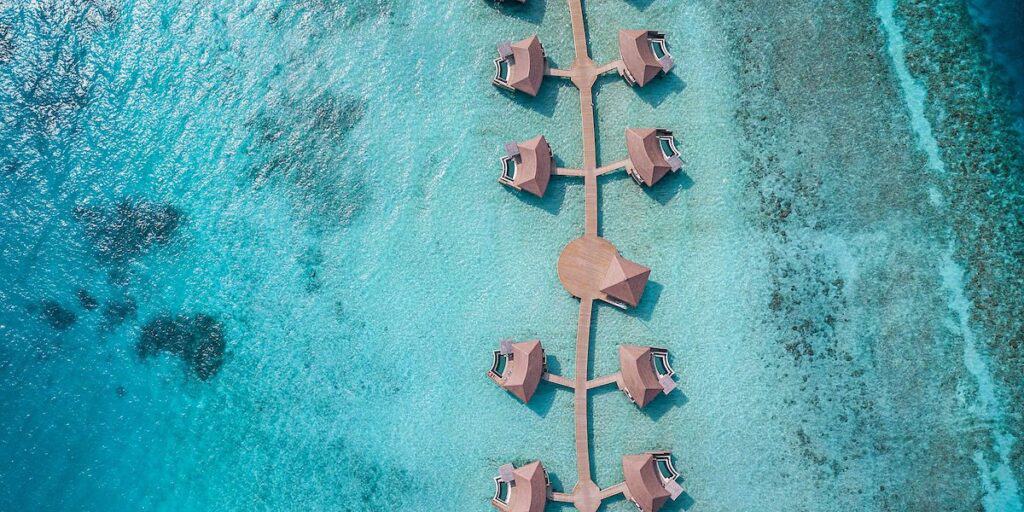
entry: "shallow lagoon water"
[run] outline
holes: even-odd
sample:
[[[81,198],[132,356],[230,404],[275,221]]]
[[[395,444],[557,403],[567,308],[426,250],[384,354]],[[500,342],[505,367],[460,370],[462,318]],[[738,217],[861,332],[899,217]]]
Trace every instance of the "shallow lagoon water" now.
[[[0,432],[0,509],[149,510],[269,509],[388,510],[486,510],[497,465],[541,458],[559,487],[575,483],[570,395],[546,386],[526,408],[483,377],[500,338],[542,338],[553,367],[571,376],[577,306],[559,284],[553,266],[560,248],[583,231],[582,183],[556,179],[542,201],[509,192],[495,183],[501,142],[544,134],[565,166],[580,163],[578,92],[550,79],[535,100],[508,95],[488,84],[495,42],[537,32],[555,64],[567,66],[572,57],[568,10],[556,1],[521,8],[478,2],[430,7],[377,0],[216,2],[76,1],[0,2],[0,148],[0,255],[0,408],[6,417]],[[619,26],[654,27],[668,32],[678,65],[672,75],[637,93],[615,78],[602,79],[597,94],[600,161],[619,160],[625,126],[658,125],[680,134],[686,169],[647,193],[620,174],[601,179],[602,231],[624,254],[654,269],[644,304],[631,313],[597,307],[592,375],[615,371],[615,346],[624,342],[667,346],[680,373],[680,392],[639,413],[617,392],[597,392],[592,402],[595,478],[600,485],[615,484],[621,454],[663,447],[675,451],[688,495],[669,510],[1021,509],[1012,485],[1022,477],[1019,359],[1020,271],[1001,249],[1018,241],[1020,154],[997,147],[988,163],[962,170],[970,148],[942,109],[994,113],[966,132],[998,145],[986,127],[1011,118],[1008,96],[943,97],[947,56],[967,55],[976,75],[999,82],[981,43],[937,47],[914,9],[946,9],[948,2],[893,2],[891,24],[876,6],[842,2],[816,11],[800,1],[781,7],[738,1],[594,2],[586,4],[594,59],[612,60]],[[997,241],[963,235],[978,218],[1000,228]],[[1017,282],[997,290],[984,283],[994,267]],[[892,52],[894,26],[909,49],[902,65]],[[978,27],[965,21],[940,28],[956,35],[975,34]],[[929,173],[933,152],[948,168],[947,177]],[[917,105],[904,83],[922,83]],[[998,176],[979,185],[959,174]],[[935,146],[921,136],[922,122],[932,129]],[[997,306],[1010,327],[989,320]],[[631,510],[621,499],[605,509]]]

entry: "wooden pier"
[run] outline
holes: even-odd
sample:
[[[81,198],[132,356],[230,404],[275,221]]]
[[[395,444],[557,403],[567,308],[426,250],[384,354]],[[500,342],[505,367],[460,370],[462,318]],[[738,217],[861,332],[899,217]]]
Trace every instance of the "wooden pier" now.
[[[611,260],[618,252],[613,244],[599,236],[598,215],[598,183],[599,169],[597,164],[593,86],[600,74],[616,69],[617,61],[598,68],[590,57],[587,42],[585,21],[581,0],[567,0],[571,15],[575,58],[570,69],[557,75],[570,79],[579,90],[582,127],[583,165],[582,174],[585,191],[585,235],[567,245],[558,259],[558,276],[567,291],[580,299],[575,362],[574,397],[575,436],[577,468],[577,482],[571,494],[559,496],[564,501],[571,502],[581,512],[596,512],[603,500],[621,492],[621,484],[603,492],[593,480],[590,462],[588,413],[591,324],[594,300],[606,298],[600,290],[601,280]],[[610,169],[600,169],[603,173],[623,167],[626,162],[619,162]]]
[[[585,17],[581,0],[567,0],[571,18],[575,57],[569,69],[547,68],[546,75],[569,79],[579,89],[582,126],[583,168],[556,168],[553,175],[583,177],[585,192],[585,227],[583,236],[569,243],[560,254],[557,265],[558,278],[570,294],[580,299],[575,358],[575,375],[573,379],[547,373],[542,378],[547,381],[574,390],[575,437],[577,481],[570,492],[552,492],[549,497],[553,501],[571,503],[581,512],[596,512],[604,500],[627,491],[624,481],[601,490],[593,480],[590,462],[588,408],[588,390],[611,384],[621,384],[622,378],[619,373],[593,379],[589,377],[592,314],[595,300],[610,300],[601,290],[603,280],[612,261],[619,253],[613,244],[600,236],[598,217],[598,176],[625,168],[631,161],[627,159],[598,167],[595,138],[594,85],[599,75],[616,70],[622,65],[622,61],[616,60],[600,66],[596,65],[589,54]]]

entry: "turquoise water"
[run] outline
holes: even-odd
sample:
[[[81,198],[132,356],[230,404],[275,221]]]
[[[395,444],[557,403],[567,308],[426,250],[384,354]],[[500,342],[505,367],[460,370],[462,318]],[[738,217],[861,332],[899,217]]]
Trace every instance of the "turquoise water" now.
[[[556,178],[542,201],[521,196],[496,184],[502,142],[545,134],[562,165],[581,164],[578,92],[550,79],[535,99],[507,95],[489,84],[495,42],[537,33],[556,66],[573,60],[568,10],[559,2],[497,7],[482,1],[441,5],[368,0],[161,2],[134,0],[0,1],[0,412],[0,510],[487,510],[497,466],[541,458],[560,489],[575,484],[570,395],[545,385],[526,408],[484,377],[499,338],[542,338],[552,367],[571,376],[578,304],[557,283],[556,255],[583,227],[582,183]],[[620,455],[650,449],[673,449],[688,495],[667,510],[1021,510],[1023,386],[1020,382],[1022,165],[1010,93],[978,25],[950,2],[790,3],[596,0],[586,5],[594,59],[614,60],[618,27],[650,27],[669,32],[677,68],[639,93],[612,76],[598,82],[599,161],[621,159],[624,127],[651,125],[675,130],[687,166],[646,193],[621,173],[601,179],[602,232],[627,256],[654,269],[643,304],[630,314],[599,305],[595,314],[592,375],[615,371],[618,343],[669,347],[681,390],[639,413],[619,392],[595,392],[592,412],[594,477],[602,487],[617,483]],[[962,13],[939,24],[920,12]],[[632,510],[622,499],[604,510]]]

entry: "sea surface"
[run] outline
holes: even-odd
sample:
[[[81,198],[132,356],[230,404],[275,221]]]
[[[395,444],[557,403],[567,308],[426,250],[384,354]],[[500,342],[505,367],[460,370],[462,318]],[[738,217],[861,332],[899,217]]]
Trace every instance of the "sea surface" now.
[[[0,0],[0,510],[201,511],[212,510],[487,511],[499,465],[542,459],[557,489],[575,484],[571,395],[545,384],[527,407],[484,377],[500,339],[542,339],[551,369],[571,377],[578,305],[559,284],[554,267],[560,249],[583,231],[583,183],[555,178],[543,200],[525,196],[497,184],[502,143],[545,134],[561,166],[579,166],[582,155],[578,92],[569,83],[547,78],[537,98],[509,94],[490,85],[496,42],[538,34],[553,65],[568,67],[574,57],[568,10],[563,2],[398,2],[390,0]],[[680,390],[639,411],[614,389],[592,393],[592,458],[598,485],[617,484],[622,454],[672,449],[687,493],[666,511],[1024,511],[1024,194],[1022,14],[1019,2],[970,0],[790,0],[593,0],[585,4],[592,55],[600,64],[617,58],[618,28],[651,28],[666,31],[677,65],[671,74],[638,91],[613,75],[599,80],[596,98],[600,163],[622,159],[626,126],[673,129],[683,153],[683,171],[644,191],[621,173],[601,178],[601,230],[627,257],[653,268],[641,307],[627,313],[602,305],[595,312],[591,376],[615,372],[621,342],[668,347]],[[636,510],[620,497],[602,510]]]

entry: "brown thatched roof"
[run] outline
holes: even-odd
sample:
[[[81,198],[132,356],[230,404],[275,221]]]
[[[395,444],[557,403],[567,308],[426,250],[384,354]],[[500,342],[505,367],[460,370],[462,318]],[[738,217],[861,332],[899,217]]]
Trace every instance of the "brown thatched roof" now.
[[[650,186],[656,183],[672,170],[672,165],[667,161],[661,148],[661,142],[658,137],[660,130],[652,128],[626,128],[625,133],[626,143],[631,165],[645,185]]]
[[[642,87],[665,69],[651,47],[651,38],[652,32],[647,30],[620,30],[619,39],[620,55],[624,66],[638,86]]]
[[[543,48],[537,36],[533,35],[523,40],[511,44],[513,54],[509,69],[509,75],[507,79],[509,86],[533,96],[539,91],[547,66]]]
[[[543,512],[547,501],[548,489],[548,481],[545,469],[540,461],[534,461],[514,470],[515,479],[510,491],[508,502],[510,512]]]
[[[512,350],[502,376],[501,386],[519,398],[525,403],[530,401],[538,386],[544,371],[545,358],[543,349],[539,340],[532,340],[524,342],[511,344]]]
[[[617,253],[611,261],[601,286],[601,291],[611,297],[634,307],[638,304],[645,288],[650,274],[650,269],[626,259]]]
[[[671,495],[666,489],[659,474],[656,461],[652,453],[625,455],[622,459],[623,471],[626,488],[626,497],[637,505],[642,512],[656,512],[667,502]]]
[[[647,346],[621,345],[619,349],[620,366],[623,386],[632,398],[638,407],[642,408],[659,395],[664,389],[659,382],[652,356],[652,348]]]
[[[516,169],[512,184],[517,188],[531,193],[540,197],[544,195],[549,182],[553,167],[553,156],[549,145],[544,136],[539,136],[517,144],[519,151],[519,160],[516,164]]]

